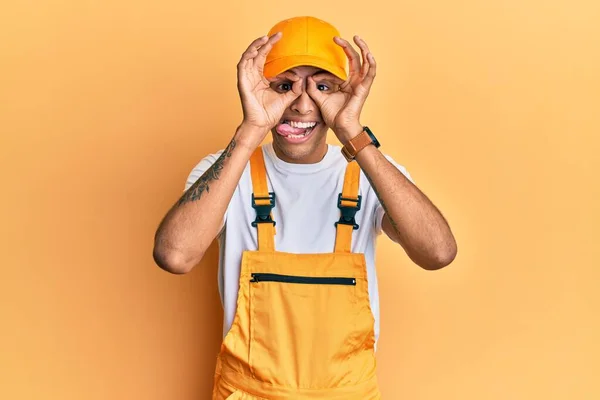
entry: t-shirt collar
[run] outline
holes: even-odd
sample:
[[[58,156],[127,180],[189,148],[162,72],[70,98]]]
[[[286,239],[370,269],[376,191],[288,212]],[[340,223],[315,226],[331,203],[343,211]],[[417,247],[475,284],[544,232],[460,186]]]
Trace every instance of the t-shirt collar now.
[[[264,152],[278,171],[283,172],[297,174],[310,174],[315,173],[330,167],[335,163],[337,158],[332,144],[327,144],[327,151],[324,157],[319,162],[310,164],[290,163],[280,159],[276,154],[273,148],[273,143],[270,142],[264,145]]]

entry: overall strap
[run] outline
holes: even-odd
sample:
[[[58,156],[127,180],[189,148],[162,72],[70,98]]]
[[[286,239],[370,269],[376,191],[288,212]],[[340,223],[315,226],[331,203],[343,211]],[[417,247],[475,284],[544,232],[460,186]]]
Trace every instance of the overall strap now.
[[[252,222],[252,226],[257,228],[258,246],[258,251],[274,251],[275,220],[273,222],[271,211],[275,204],[275,194],[272,192],[268,192],[267,178],[262,147],[260,145],[253,153],[250,159],[251,180],[253,189],[252,200],[252,206],[256,212],[256,220]]]
[[[341,215],[339,221],[335,223],[336,229],[335,252],[351,253],[352,237],[353,230],[360,228],[354,218],[357,211],[360,210],[362,197],[359,194],[360,168],[356,160],[348,163],[346,168],[342,192],[338,196],[338,206]]]

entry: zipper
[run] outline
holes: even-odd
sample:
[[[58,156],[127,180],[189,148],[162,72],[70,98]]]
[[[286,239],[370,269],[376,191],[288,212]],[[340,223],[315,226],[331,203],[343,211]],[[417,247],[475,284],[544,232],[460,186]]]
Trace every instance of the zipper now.
[[[288,283],[311,284],[341,285],[347,285],[356,286],[356,278],[340,277],[316,277],[296,276],[266,273],[252,273],[250,282],[279,282]]]

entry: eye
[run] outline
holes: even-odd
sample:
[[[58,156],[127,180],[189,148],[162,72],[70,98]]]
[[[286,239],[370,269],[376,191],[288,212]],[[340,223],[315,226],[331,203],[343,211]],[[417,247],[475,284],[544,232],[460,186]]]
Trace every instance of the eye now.
[[[288,82],[284,82],[276,86],[277,89],[282,92],[286,92],[292,89],[292,84]]]
[[[317,84],[317,89],[320,91],[325,91],[329,90],[329,87],[327,85],[320,83],[321,84]]]

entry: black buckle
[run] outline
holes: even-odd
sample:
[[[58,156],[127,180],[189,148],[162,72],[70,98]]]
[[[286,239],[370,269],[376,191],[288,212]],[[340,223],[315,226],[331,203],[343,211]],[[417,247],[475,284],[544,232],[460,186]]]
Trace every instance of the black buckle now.
[[[362,196],[358,194],[358,199],[346,198],[342,197],[341,192],[338,196],[338,207],[341,212],[341,216],[338,222],[335,223],[335,227],[339,224],[349,225],[353,226],[353,230],[359,229],[359,225],[356,222],[355,217],[356,211],[360,210],[362,201]],[[342,201],[346,201],[357,202],[356,206],[342,206]]]
[[[271,217],[271,211],[275,204],[275,193],[269,192],[269,197],[256,197],[252,193],[252,206],[256,212],[256,219],[251,224],[254,228],[260,223],[272,223],[274,227],[276,225],[275,221]],[[257,205],[255,200],[269,200],[269,205]]]

